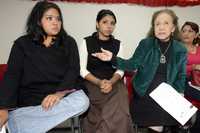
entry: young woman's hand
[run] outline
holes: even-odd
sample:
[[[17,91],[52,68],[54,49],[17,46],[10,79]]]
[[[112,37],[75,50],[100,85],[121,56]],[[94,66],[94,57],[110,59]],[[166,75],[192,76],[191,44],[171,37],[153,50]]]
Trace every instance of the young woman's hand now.
[[[7,122],[8,116],[8,110],[6,109],[0,109],[0,131],[1,129],[6,122]]]
[[[52,107],[58,103],[59,103],[59,102],[62,97],[63,96],[59,96],[59,95],[55,93],[56,94],[51,94],[46,96],[42,102],[42,104],[41,104],[44,110],[48,110],[52,108]]]
[[[68,90],[67,89],[63,91],[59,91],[53,94],[50,94],[46,96],[43,100],[41,106],[42,104],[43,109],[47,110],[51,108],[58,103],[59,103],[59,102],[66,94],[71,93],[76,91],[76,89],[72,89]]]
[[[92,56],[96,57],[103,61],[110,61],[112,59],[113,53],[107,50],[104,50],[102,47],[101,50],[103,52],[92,53]]]
[[[100,86],[102,94],[103,93],[109,93],[112,89],[112,82],[108,80],[104,79],[103,81],[102,79]]]

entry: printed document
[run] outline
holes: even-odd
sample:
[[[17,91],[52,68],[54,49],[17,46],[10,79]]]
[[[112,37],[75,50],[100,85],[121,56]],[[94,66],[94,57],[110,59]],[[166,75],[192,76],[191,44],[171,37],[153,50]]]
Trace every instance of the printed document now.
[[[154,90],[149,94],[159,105],[173,117],[181,124],[183,125],[195,114],[198,109],[194,106],[178,92],[171,86],[168,84],[163,82]]]

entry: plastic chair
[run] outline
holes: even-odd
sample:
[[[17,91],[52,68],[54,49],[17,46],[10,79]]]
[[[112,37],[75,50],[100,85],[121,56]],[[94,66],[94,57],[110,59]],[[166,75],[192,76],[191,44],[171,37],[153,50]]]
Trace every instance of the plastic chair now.
[[[78,130],[78,133],[83,133],[81,125],[81,116],[76,116],[78,117],[71,118],[70,120],[71,124],[70,122],[71,126],[71,132],[74,133],[75,133],[75,130]],[[77,124],[75,124],[75,122],[77,119]]]
[[[4,73],[6,72],[7,68],[7,64],[0,64],[0,83],[3,79]]]

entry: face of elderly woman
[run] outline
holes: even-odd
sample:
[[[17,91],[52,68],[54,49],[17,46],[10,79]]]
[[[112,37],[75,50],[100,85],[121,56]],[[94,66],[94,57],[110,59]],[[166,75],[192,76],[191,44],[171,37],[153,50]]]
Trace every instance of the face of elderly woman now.
[[[154,33],[157,38],[164,42],[169,41],[171,34],[174,32],[175,28],[173,22],[173,18],[168,14],[164,12],[163,12],[159,14],[156,18],[154,22],[154,29],[155,33]]]

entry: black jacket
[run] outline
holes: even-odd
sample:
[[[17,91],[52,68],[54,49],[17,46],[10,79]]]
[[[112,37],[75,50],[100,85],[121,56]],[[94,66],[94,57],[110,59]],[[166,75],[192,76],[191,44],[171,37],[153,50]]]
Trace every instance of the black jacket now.
[[[77,88],[76,83],[78,77],[80,72],[78,49],[75,41],[72,37],[68,36],[65,39],[57,38],[51,47],[46,47],[42,44],[38,42],[33,40],[30,36],[26,35],[19,38],[15,41],[13,46],[11,50],[10,56],[8,62],[8,69],[5,75],[2,83],[0,87],[0,108],[14,108],[24,106],[30,106],[37,105],[41,104],[42,100],[49,94],[53,93],[67,89],[72,89]]]

